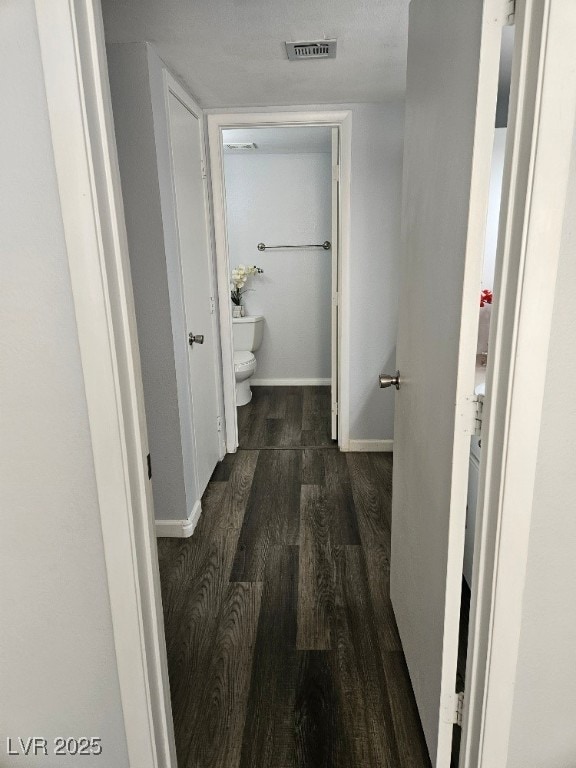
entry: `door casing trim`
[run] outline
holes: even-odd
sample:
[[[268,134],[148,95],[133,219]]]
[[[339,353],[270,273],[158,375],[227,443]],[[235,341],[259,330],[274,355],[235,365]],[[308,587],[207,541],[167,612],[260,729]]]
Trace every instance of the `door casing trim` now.
[[[238,446],[238,434],[236,413],[235,383],[232,340],[232,320],[229,283],[230,265],[226,219],[226,205],[222,143],[221,138],[222,130],[231,128],[310,126],[335,127],[339,128],[340,150],[340,179],[339,210],[340,232],[338,267],[339,273],[338,356],[338,444],[341,450],[348,451],[350,444],[350,381],[349,377],[350,339],[350,187],[352,132],[352,112],[348,110],[337,111],[281,112],[263,110],[249,113],[216,113],[207,115],[212,195],[220,319],[226,443],[228,452],[235,452]]]

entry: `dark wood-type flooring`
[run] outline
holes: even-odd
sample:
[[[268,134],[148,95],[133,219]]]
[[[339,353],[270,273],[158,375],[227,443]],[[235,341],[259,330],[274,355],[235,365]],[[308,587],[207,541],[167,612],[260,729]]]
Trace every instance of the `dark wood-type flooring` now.
[[[333,447],[334,443],[331,439],[331,395],[329,386],[257,386],[252,388],[253,395],[250,403],[238,409],[239,447],[248,449],[294,447]]]
[[[425,768],[430,766],[389,597],[391,458],[388,454],[343,454],[333,447],[312,448],[301,444],[313,432],[315,445],[326,439],[326,413],[316,413],[316,405],[326,400],[324,392],[289,391],[284,400],[266,387],[253,398],[251,419],[239,415],[245,447],[219,464],[203,498],[203,512],[194,535],[188,539],[159,539],[158,543],[173,712],[179,768]]]

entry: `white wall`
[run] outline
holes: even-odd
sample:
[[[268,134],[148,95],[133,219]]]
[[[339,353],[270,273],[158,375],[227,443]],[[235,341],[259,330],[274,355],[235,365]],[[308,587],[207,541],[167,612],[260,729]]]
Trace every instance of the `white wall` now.
[[[262,345],[257,354],[257,371],[254,383],[271,383],[277,379],[330,380],[331,373],[331,251],[318,250],[272,251],[258,252],[257,243],[276,244],[321,243],[331,239],[331,155],[327,153],[283,154],[225,154],[225,175],[228,237],[231,268],[241,263],[258,265],[264,269],[264,274],[250,278],[247,287],[253,289],[244,296],[248,314],[262,314],[266,318]]]
[[[351,312],[350,322],[351,356],[348,374],[350,383],[350,430],[352,439],[388,439],[393,437],[394,397],[389,391],[379,390],[377,380],[380,371],[394,371],[397,323],[398,277],[400,258],[400,209],[402,178],[404,102],[390,102],[385,104],[313,105],[286,107],[271,107],[267,110],[249,109],[227,110],[237,112],[282,111],[328,111],[336,109],[350,109],[352,113],[351,222],[351,271],[350,278]],[[212,109],[208,113],[226,113],[224,109]]]
[[[571,183],[565,216],[565,227],[558,276],[547,371],[547,385],[543,408],[526,580],[523,604],[523,615],[507,768],[567,768],[576,765],[576,428],[576,400],[573,393],[576,376],[576,306],[574,299],[576,292],[576,130],[574,134]]]
[[[106,767],[127,768],[128,760],[112,630],[100,521],[78,340],[54,165],[33,0],[3,0],[0,42],[0,96],[4,117],[0,123],[0,247],[2,282],[0,337],[1,442],[0,589],[0,765],[60,767],[66,760],[54,756],[19,759],[5,757],[6,736],[101,736]],[[101,766],[103,757],[82,757],[83,764]]]

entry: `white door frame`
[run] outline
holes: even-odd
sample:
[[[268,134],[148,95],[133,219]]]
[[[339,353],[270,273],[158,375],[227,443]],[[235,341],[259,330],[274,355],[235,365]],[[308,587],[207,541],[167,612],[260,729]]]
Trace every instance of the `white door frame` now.
[[[141,768],[177,768],[169,689],[151,487],[147,472],[148,445],[134,305],[109,86],[100,0],[36,0],[36,11],[53,146],[82,363],[99,506],[120,691],[130,766]]]
[[[338,444],[343,451],[349,450],[349,428],[350,394],[349,378],[350,338],[349,328],[350,322],[349,276],[350,264],[350,181],[352,114],[350,110],[334,111],[226,113],[208,115],[208,126],[217,271],[220,320],[226,438],[228,452],[236,452],[238,441],[232,335],[232,320],[230,295],[230,264],[227,232],[222,133],[224,129],[245,128],[304,126],[338,127],[340,136],[340,183],[339,212],[340,230],[338,262],[339,266],[338,359]]]
[[[517,0],[515,46],[495,285],[495,304],[491,331],[476,530],[461,761],[462,768],[493,768],[506,765],[512,712],[522,616],[522,604],[529,540],[542,406],[545,387],[549,341],[576,110],[576,72],[573,49],[576,32],[576,4],[571,0]]]

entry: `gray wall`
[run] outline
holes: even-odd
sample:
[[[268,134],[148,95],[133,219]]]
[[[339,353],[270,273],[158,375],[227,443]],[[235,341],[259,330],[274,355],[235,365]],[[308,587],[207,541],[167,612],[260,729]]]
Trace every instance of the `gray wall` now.
[[[0,463],[2,470],[0,509],[0,616],[0,765],[37,765],[49,768],[69,763],[63,757],[6,758],[6,736],[101,736],[107,768],[126,768],[128,761],[112,631],[101,531],[82,373],[48,119],[33,0],[3,0],[0,29],[0,100],[3,112],[0,128],[0,247],[2,282],[2,321],[0,325],[0,382],[1,420]],[[82,757],[82,764],[102,766],[103,757]]]
[[[163,64],[147,43],[110,44],[107,49],[110,82],[135,303],[149,439],[153,470],[152,484],[156,520],[178,520],[187,518],[197,498],[191,426],[192,418],[187,376],[188,350],[185,340],[185,325],[182,300],[179,274],[171,274],[167,258],[169,250],[178,258],[163,85]]]
[[[349,374],[350,380],[350,426],[352,439],[388,439],[393,437],[394,411],[394,396],[377,388],[377,376],[381,370],[394,370],[397,323],[398,279],[400,256],[400,211],[402,179],[404,103],[395,101],[383,104],[308,105],[290,107],[270,107],[267,111],[329,111],[347,109],[352,110],[351,227],[351,316],[350,321],[351,353]],[[245,112],[260,112],[260,109],[211,109],[206,113]]]
[[[331,379],[331,252],[322,250],[257,251],[256,244],[262,241],[268,244],[320,243],[331,238],[331,157],[330,153],[284,154],[225,154],[225,173],[228,237],[231,268],[239,264],[256,264],[264,269],[263,275],[249,279],[245,302],[248,314],[262,314],[265,318],[264,338],[257,356],[256,382],[266,383],[279,379]]]
[[[547,385],[544,401],[523,608],[523,614],[509,752],[508,768],[567,768],[576,765],[576,408],[573,385],[576,378],[576,198],[576,131],[573,146],[571,185],[565,213],[565,228],[558,276],[547,371]]]

